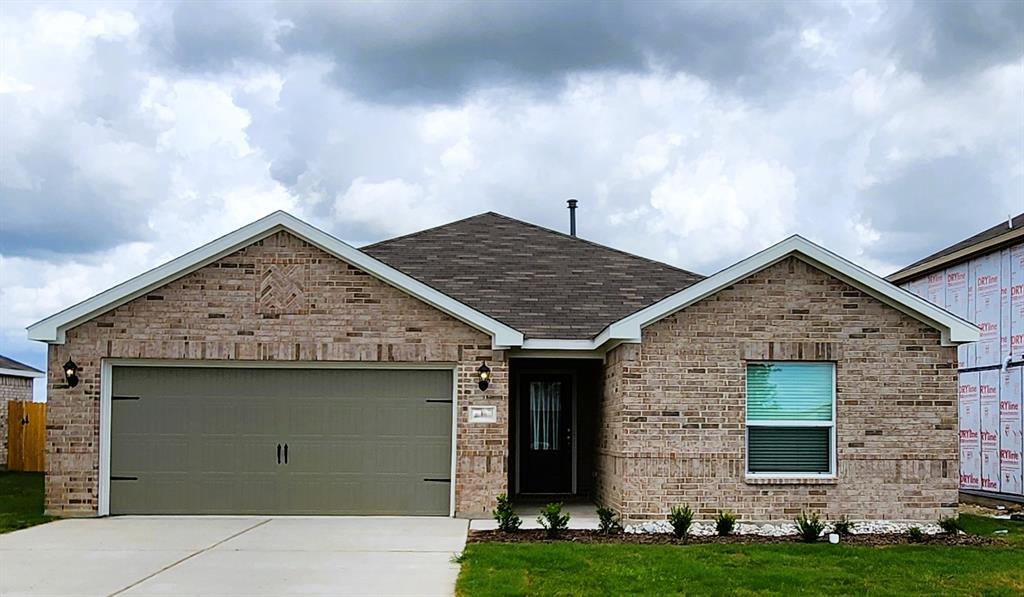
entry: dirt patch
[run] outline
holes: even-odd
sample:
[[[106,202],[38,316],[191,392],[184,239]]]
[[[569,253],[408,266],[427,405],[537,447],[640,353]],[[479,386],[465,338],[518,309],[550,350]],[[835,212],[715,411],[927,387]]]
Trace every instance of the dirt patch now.
[[[1024,513],[1024,505],[1018,504],[1009,504],[1001,507],[989,506],[973,503],[961,503],[958,510],[962,514],[969,514],[990,517],[1000,515],[1015,514]]]
[[[604,534],[594,530],[568,530],[562,533],[558,539],[548,539],[544,530],[523,530],[511,533],[494,530],[481,531],[470,531],[466,543],[538,543],[565,542],[583,544],[640,544],[663,545],[698,544],[769,544],[800,543],[798,536],[772,537],[749,535],[689,537],[685,542],[667,533],[649,534]],[[861,534],[843,537],[840,543],[849,545],[880,546],[912,544],[929,545],[966,545],[970,546],[1003,544],[999,539],[975,535],[927,535],[914,544],[905,534]],[[823,539],[819,542],[827,543],[827,539]]]

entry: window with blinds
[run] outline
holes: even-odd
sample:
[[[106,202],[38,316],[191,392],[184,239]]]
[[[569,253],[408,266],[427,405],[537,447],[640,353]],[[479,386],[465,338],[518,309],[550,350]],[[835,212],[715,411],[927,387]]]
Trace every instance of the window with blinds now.
[[[757,475],[834,475],[835,432],[834,409],[834,364],[814,362],[762,362],[747,364],[747,409],[746,422],[747,444],[747,473]]]

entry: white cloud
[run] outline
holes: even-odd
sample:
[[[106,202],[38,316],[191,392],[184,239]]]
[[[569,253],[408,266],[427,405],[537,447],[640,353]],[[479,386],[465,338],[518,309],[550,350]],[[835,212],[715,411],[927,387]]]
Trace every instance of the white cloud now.
[[[206,71],[167,62],[169,4],[90,6],[78,3],[64,7],[19,5],[0,16],[0,110],[4,116],[0,178],[5,194],[22,191],[32,205],[15,204],[0,194],[3,209],[48,239],[31,250],[0,244],[0,351],[43,351],[24,340],[23,326],[272,211],[283,208],[352,241],[372,241],[490,210],[565,230],[565,198],[578,198],[581,236],[708,274],[792,233],[801,233],[882,272],[906,263],[913,251],[901,232],[916,230],[934,244],[961,238],[988,219],[1024,209],[1024,161],[1022,157],[1024,64],[1020,55],[986,64],[946,80],[916,71],[894,50],[895,32],[886,30],[903,5],[846,3],[837,11],[818,11],[774,37],[786,50],[775,57],[812,70],[788,69],[761,94],[740,93],[749,85],[705,78],[652,61],[648,68],[570,71],[560,85],[535,87],[488,79],[447,105],[375,103],[340,86],[331,56],[288,52],[278,35],[296,26],[278,18],[259,30],[270,59],[218,60],[229,67]],[[963,220],[947,225],[904,190],[876,194],[924,163],[948,158],[973,161],[994,187]],[[409,44],[446,27],[448,10],[435,10],[428,29],[368,14]],[[67,229],[96,230],[110,242],[61,246]],[[934,35],[921,50],[932,57],[948,53]],[[231,49],[219,33],[206,42],[229,57]],[[74,216],[55,223],[55,213]]]
[[[337,198],[334,207],[335,218],[355,223],[367,225],[388,235],[394,236],[437,225],[451,219],[450,213],[425,192],[421,186],[398,179],[372,182],[360,177],[355,180],[343,195]]]

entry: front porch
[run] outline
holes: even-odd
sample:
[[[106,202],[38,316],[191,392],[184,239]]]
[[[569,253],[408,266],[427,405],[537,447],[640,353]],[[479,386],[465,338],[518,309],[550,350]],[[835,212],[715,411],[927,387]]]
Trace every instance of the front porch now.
[[[596,512],[597,505],[587,498],[575,498],[563,502],[563,511],[570,515],[568,528],[574,530],[595,530],[599,528],[599,519]],[[542,527],[537,520],[542,506],[549,502],[542,500],[525,499],[514,501],[514,512],[522,519],[522,530],[541,529]],[[491,517],[472,518],[469,524],[470,530],[497,530],[497,522]],[[556,499],[548,501],[560,501]]]

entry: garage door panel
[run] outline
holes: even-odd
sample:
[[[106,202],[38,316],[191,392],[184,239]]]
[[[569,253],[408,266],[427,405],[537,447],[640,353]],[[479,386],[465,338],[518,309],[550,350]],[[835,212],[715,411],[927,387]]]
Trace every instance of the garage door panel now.
[[[449,478],[451,457],[451,370],[260,369],[143,367],[114,367],[113,393],[138,396],[139,400],[112,403],[111,475],[138,476],[138,481],[111,481],[111,513],[308,514],[448,514],[450,483],[423,480]],[[277,464],[277,444],[288,445],[288,464]]]
[[[160,435],[133,434],[119,439],[119,449],[111,453],[111,470],[121,475],[136,475],[141,471],[162,471],[169,472],[190,470],[189,463],[193,461],[191,453],[194,448],[186,435]]]

